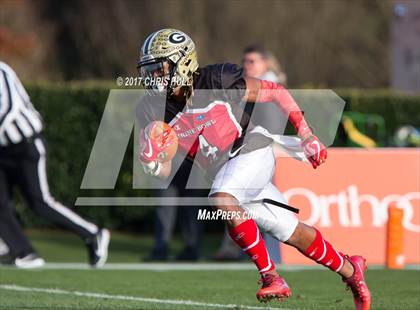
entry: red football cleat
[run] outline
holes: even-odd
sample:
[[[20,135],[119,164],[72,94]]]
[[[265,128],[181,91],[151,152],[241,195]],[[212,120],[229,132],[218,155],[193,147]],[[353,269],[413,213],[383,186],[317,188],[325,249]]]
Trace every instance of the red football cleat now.
[[[366,260],[361,256],[346,256],[347,260],[353,265],[354,271],[353,275],[349,278],[345,279],[343,277],[343,282],[347,283],[347,288],[350,288],[353,294],[356,310],[369,310],[371,303],[371,295],[368,287],[365,281],[364,277],[364,273],[367,269]]]
[[[256,295],[257,299],[261,302],[266,302],[271,300],[275,298],[281,301],[285,300],[292,295],[291,291],[284,279],[277,274],[264,274],[259,282],[262,283],[262,287],[259,290]]]

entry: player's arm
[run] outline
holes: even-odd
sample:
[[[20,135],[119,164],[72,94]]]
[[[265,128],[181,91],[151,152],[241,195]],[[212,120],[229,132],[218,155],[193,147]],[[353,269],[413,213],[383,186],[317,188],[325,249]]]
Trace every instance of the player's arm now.
[[[157,162],[159,161],[143,162],[139,157],[139,160],[142,165],[145,172],[146,173],[150,175],[155,176],[162,179],[167,179],[169,176],[171,172],[171,165],[172,161],[168,161],[163,163]]]
[[[139,140],[139,146],[140,152],[138,157],[139,161],[142,165],[145,172],[150,175],[158,177],[162,179],[167,179],[171,172],[171,160],[162,163],[157,160],[157,155],[164,150],[164,146],[159,147],[158,143],[152,139],[141,129]]]
[[[11,77],[9,72],[11,71],[14,73],[11,68],[4,64],[0,63],[0,133],[5,129],[6,121],[9,115],[12,115],[15,109],[16,105],[14,104],[15,100],[12,100],[12,95],[10,92],[12,86],[11,83]],[[8,71],[5,70],[8,69]]]
[[[273,102],[287,115],[289,115],[289,119],[302,141],[302,146],[307,158],[315,169],[327,159],[327,152],[325,146],[320,141],[312,132],[305,119],[301,110],[289,92],[282,86],[273,82],[251,78],[245,78],[247,90],[245,100],[247,101],[260,103]]]

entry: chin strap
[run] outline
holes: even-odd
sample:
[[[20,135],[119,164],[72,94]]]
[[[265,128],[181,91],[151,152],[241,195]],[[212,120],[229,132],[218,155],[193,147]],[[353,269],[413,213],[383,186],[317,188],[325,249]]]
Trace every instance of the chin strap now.
[[[194,89],[192,83],[190,84],[192,85],[187,86],[187,88],[185,92],[185,97],[187,106],[190,107],[192,106],[192,99],[194,95]]]

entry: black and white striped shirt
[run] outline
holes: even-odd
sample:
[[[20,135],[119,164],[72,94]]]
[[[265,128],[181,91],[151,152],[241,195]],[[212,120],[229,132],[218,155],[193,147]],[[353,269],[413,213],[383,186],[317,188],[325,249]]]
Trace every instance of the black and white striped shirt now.
[[[41,132],[43,127],[40,115],[33,106],[28,95],[21,82],[12,68],[5,63],[0,61],[0,146],[6,146],[12,144],[16,144],[22,141],[26,138],[30,138],[36,134]]]

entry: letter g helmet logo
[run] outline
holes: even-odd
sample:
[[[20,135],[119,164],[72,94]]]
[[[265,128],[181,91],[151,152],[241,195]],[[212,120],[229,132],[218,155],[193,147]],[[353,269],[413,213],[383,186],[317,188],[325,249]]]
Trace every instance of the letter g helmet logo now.
[[[186,42],[186,37],[181,33],[177,32],[173,32],[169,37],[169,42],[171,42],[173,44],[179,44],[184,42],[185,40]]]

